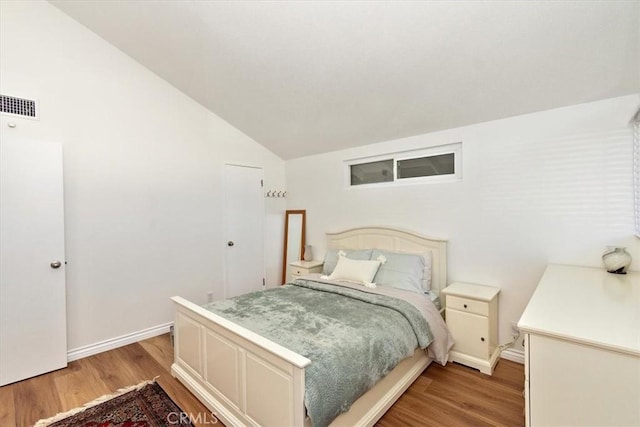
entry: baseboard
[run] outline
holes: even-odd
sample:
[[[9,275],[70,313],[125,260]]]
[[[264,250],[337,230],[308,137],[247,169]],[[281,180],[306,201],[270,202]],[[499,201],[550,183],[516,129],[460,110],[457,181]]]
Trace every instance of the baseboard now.
[[[510,348],[502,351],[501,355],[501,359],[502,358],[522,364],[524,364],[525,359],[523,350],[519,350]]]
[[[156,336],[168,333],[174,322],[170,322],[159,325],[135,332],[95,343],[67,351],[67,361],[69,362],[97,354],[133,343]]]

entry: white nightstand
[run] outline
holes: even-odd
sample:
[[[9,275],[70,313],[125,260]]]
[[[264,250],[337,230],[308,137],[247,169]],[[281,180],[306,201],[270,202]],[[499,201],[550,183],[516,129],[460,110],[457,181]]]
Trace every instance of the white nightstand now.
[[[313,273],[318,273],[322,272],[323,266],[323,261],[305,261],[301,260],[290,263],[291,271],[291,281],[301,276],[307,275]]]
[[[457,282],[450,285],[441,292],[445,294],[445,312],[446,322],[456,343],[450,353],[450,360],[478,369],[483,373],[491,375],[499,357],[500,353],[497,347],[498,323],[498,300],[499,288]]]

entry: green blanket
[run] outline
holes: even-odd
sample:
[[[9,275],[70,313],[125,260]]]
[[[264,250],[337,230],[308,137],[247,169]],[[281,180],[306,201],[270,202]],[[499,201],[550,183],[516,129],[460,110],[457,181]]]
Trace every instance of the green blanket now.
[[[205,308],[308,358],[313,362],[305,370],[305,405],[314,427],[326,426],[340,413],[348,411],[352,403],[395,367],[401,360],[412,355],[416,347],[425,348],[433,339],[429,326],[418,310],[408,302],[399,299],[335,285],[302,279],[277,288],[256,292],[208,304]]]

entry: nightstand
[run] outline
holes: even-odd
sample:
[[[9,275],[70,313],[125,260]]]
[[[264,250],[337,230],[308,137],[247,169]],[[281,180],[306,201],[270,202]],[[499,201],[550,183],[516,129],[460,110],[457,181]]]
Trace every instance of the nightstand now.
[[[296,261],[289,264],[291,268],[291,281],[301,276],[304,276],[313,273],[318,273],[322,272],[323,265],[323,261]]]
[[[450,285],[441,292],[445,295],[445,314],[446,322],[454,339],[455,344],[450,353],[450,360],[479,370],[483,373],[491,375],[500,354],[497,344],[498,326],[498,296],[500,288],[457,282]]]

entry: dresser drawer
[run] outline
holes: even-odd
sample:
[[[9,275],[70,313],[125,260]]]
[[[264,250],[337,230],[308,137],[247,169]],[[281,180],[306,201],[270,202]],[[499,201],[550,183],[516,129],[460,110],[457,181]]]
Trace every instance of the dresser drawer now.
[[[489,306],[487,302],[449,295],[446,295],[446,308],[453,309],[484,316],[489,316]]]

